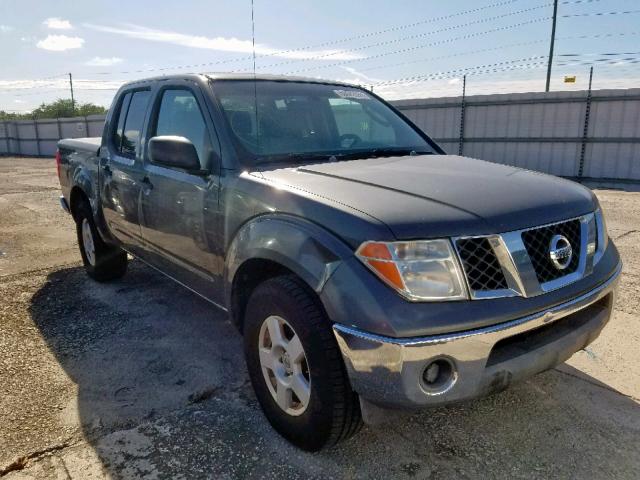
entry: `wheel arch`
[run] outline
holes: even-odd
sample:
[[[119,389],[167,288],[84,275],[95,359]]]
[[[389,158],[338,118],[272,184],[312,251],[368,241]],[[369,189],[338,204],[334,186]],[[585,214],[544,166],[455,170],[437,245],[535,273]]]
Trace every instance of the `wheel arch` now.
[[[74,220],[76,220],[77,212],[80,205],[85,202],[91,207],[90,201],[88,196],[84,189],[78,185],[74,185],[70,191],[69,202],[69,208],[72,216]]]
[[[103,215],[101,202],[98,189],[98,178],[91,175],[89,171],[84,167],[77,169],[73,176],[72,186],[69,196],[69,206],[72,216],[76,221],[76,216],[77,208],[80,203],[79,200],[85,200],[89,206],[95,223],[102,240],[111,245],[118,245],[118,243],[111,233]]]
[[[271,215],[254,218],[239,229],[229,247],[225,264],[225,294],[232,321],[242,332],[245,307],[253,289],[270,277],[285,274],[293,274],[300,278],[308,288],[318,294],[326,282],[344,259],[353,255],[351,248],[326,229],[304,219],[287,215]]]

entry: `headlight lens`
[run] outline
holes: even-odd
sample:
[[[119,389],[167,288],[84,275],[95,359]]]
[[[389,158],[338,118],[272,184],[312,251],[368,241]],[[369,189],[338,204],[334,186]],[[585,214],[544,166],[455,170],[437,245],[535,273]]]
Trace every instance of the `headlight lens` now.
[[[417,301],[435,301],[468,299],[459,263],[449,240],[440,239],[434,240],[399,242],[365,242],[358,249],[356,254],[359,259],[386,283],[410,300]]]
[[[604,253],[606,249],[608,242],[608,233],[606,224],[604,216],[602,212],[601,207],[598,207],[595,212],[596,229],[597,237],[597,242],[596,251],[594,257],[594,265],[598,262]]]

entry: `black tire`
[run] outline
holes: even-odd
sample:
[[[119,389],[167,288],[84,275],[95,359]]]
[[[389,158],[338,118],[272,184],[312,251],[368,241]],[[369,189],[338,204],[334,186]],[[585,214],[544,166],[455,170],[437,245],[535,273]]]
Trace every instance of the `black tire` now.
[[[259,285],[250,296],[244,317],[244,342],[245,356],[251,381],[261,407],[272,426],[285,438],[293,444],[307,451],[315,451],[332,446],[354,435],[362,427],[362,422],[358,396],[351,388],[339,348],[335,339],[330,322],[312,291],[295,275],[283,275],[268,280]],[[310,384],[309,402],[303,413],[296,416],[286,413],[274,399],[263,375],[259,352],[259,339],[262,323],[269,317],[274,315],[284,318],[301,341],[307,361]]]
[[[105,243],[98,232],[89,206],[85,201],[77,207],[75,214],[77,237],[81,255],[86,272],[93,279],[100,282],[108,281],[120,278],[127,272],[127,256],[126,252],[116,246],[112,246]],[[85,243],[83,237],[83,222],[87,220],[94,246],[95,258],[93,264],[89,259],[85,250]]]

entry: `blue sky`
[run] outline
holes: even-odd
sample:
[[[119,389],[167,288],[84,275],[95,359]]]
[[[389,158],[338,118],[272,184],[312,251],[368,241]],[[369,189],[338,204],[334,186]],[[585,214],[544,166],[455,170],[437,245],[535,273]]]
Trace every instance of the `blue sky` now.
[[[374,86],[375,91],[390,99],[455,95],[460,94],[462,74],[468,73],[468,94],[540,90],[544,88],[545,64],[549,48],[551,0],[476,0],[424,1],[412,0],[352,2],[325,0],[319,2],[284,0],[255,0],[255,29],[258,72],[285,73],[342,80]],[[4,68],[0,72],[0,109],[27,111],[42,102],[68,96],[66,72],[73,72],[77,100],[109,105],[115,89],[124,81],[154,75],[180,72],[251,71],[251,0],[227,1],[70,1],[0,0],[0,56]],[[560,0],[556,53],[578,55],[556,57],[552,89],[585,89],[589,63],[596,62],[594,88],[616,88],[640,86],[639,69],[632,59],[640,55],[640,0]],[[563,83],[564,74],[577,76],[576,85]]]

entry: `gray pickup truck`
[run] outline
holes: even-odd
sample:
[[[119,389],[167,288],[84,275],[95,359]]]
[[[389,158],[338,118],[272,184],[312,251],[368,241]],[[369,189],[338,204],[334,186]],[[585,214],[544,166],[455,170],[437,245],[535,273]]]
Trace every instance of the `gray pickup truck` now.
[[[127,272],[127,252],[224,310],[243,335],[246,362],[255,393],[268,420],[289,442],[314,451],[354,435],[364,420],[374,422],[390,409],[442,405],[492,393],[562,362],[594,340],[610,318],[621,261],[608,235],[598,200],[589,189],[560,178],[470,158],[448,155],[412,122],[373,93],[351,85],[299,78],[231,75],[185,75],[149,79],[126,84],[118,91],[106,120],[102,138],[61,140],[56,158],[62,191],[61,204],[76,221],[79,249],[88,275],[99,282],[117,279]]]

